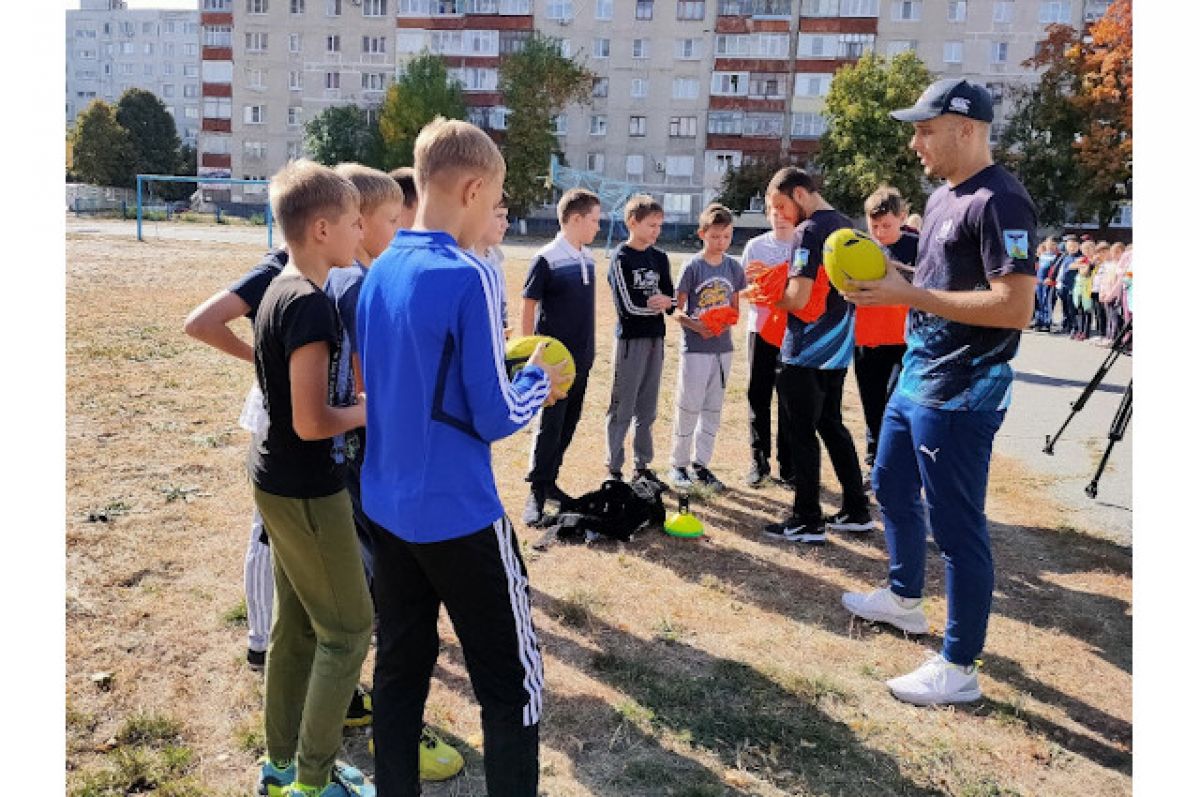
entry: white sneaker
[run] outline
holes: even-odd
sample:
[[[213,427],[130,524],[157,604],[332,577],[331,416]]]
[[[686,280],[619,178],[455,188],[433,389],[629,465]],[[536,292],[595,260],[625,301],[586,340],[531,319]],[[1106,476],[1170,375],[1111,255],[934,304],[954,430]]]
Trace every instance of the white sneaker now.
[[[932,654],[921,667],[909,674],[888,680],[886,684],[894,697],[908,703],[925,706],[976,701],[983,697],[978,682],[976,666],[964,667],[949,662],[940,654]]]
[[[928,633],[929,625],[922,608],[923,600],[910,608],[903,607],[896,596],[890,589],[885,588],[869,593],[842,593],[842,605],[853,614],[868,621],[888,623],[905,632],[916,634]]]

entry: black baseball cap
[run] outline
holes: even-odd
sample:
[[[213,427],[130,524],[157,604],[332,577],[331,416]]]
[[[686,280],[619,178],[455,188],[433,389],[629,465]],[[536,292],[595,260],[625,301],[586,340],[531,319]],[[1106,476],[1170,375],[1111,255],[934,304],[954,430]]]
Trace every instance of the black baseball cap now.
[[[935,82],[928,87],[912,107],[891,112],[891,117],[899,121],[910,122],[926,121],[944,114],[954,114],[989,123],[993,121],[993,104],[990,92],[982,86],[963,79],[945,78]]]

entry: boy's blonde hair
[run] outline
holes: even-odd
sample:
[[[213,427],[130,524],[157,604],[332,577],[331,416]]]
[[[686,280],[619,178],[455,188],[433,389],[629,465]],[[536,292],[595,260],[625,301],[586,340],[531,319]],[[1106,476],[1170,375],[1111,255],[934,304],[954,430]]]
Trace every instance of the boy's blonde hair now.
[[[364,215],[372,212],[386,202],[404,202],[404,195],[396,181],[387,174],[379,170],[356,163],[341,163],[334,167],[334,171],[339,175],[349,180],[358,190],[360,195],[361,211]]]
[[[460,120],[448,120],[439,115],[424,127],[419,134],[414,145],[415,176],[419,194],[424,194],[428,186],[435,181],[443,181],[465,173],[473,177],[492,178],[498,177],[502,180],[506,170],[504,159],[494,141],[478,127]]]
[[[905,218],[909,208],[899,190],[889,185],[881,185],[864,201],[864,209],[867,216],[873,218],[886,214],[890,214],[901,218]]]
[[[340,216],[344,212],[359,212],[360,194],[353,183],[330,168],[305,159],[290,161],[272,176],[269,187],[269,198],[273,215],[278,220],[285,239],[291,245],[303,245],[305,232],[311,222],[321,216]]]
[[[560,224],[564,226],[573,215],[587,215],[593,208],[601,205],[600,199],[595,193],[583,188],[574,188],[569,190],[562,196],[557,205],[557,213]]]
[[[733,218],[732,211],[725,206],[718,203],[710,203],[702,212],[699,217],[699,230],[704,231],[711,227],[716,227],[731,226],[733,223]]]
[[[648,194],[634,194],[627,202],[624,208],[624,218],[639,223],[649,216],[654,215],[664,215],[664,211],[661,205]]]

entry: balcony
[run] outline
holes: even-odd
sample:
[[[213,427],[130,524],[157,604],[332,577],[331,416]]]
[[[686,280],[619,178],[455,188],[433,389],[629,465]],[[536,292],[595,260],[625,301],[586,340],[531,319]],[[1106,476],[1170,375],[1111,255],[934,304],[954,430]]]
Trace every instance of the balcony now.
[[[791,19],[792,11],[792,0],[720,0],[718,7],[718,16],[730,16]]]

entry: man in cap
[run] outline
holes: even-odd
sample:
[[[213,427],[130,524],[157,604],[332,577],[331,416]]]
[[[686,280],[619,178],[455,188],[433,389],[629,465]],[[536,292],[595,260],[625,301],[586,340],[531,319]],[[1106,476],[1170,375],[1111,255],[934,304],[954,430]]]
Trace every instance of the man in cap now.
[[[886,622],[911,633],[925,633],[929,626],[921,607],[927,530],[931,530],[945,560],[948,613],[943,649],[913,672],[886,682],[895,698],[924,706],[980,699],[976,660],[983,648],[994,585],[993,561],[984,508],[992,443],[1011,399],[1011,361],[1034,307],[1036,210],[1025,188],[992,160],[988,131],[994,115],[990,93],[979,85],[951,77],[931,84],[913,107],[891,113],[894,119],[915,125],[909,146],[917,152],[928,176],[946,181],[929,198],[925,211],[914,278],[910,285],[890,262],[887,275],[879,281],[853,282],[845,298],[861,306],[905,304],[910,307],[903,371],[884,416],[873,479],[884,522],[890,560],[889,587],[868,594],[846,593],[841,601],[850,612],[869,621]]]

